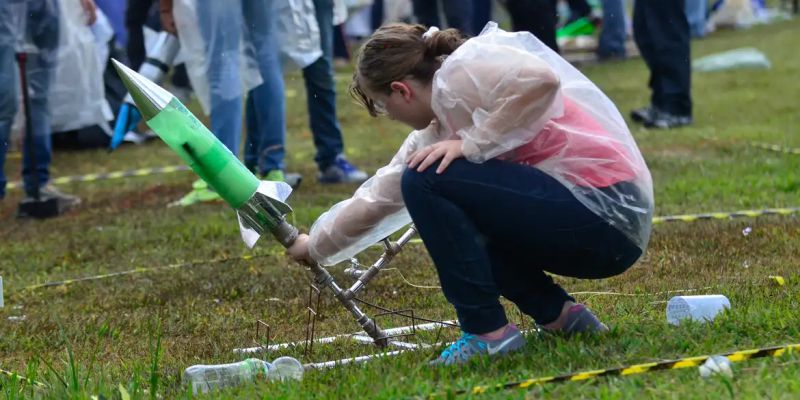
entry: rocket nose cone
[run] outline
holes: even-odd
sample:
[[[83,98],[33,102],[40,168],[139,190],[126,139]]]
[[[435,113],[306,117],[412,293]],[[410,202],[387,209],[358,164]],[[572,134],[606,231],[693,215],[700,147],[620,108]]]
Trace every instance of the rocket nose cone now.
[[[148,120],[160,112],[172,100],[173,96],[167,91],[138,73],[132,70],[117,60],[112,58],[112,62],[123,83],[128,90],[136,106],[145,120]]]
[[[111,60],[114,67],[126,88],[130,91],[133,91],[137,89],[137,85],[133,81],[133,76],[138,75],[137,73],[126,66],[117,60],[113,58]]]

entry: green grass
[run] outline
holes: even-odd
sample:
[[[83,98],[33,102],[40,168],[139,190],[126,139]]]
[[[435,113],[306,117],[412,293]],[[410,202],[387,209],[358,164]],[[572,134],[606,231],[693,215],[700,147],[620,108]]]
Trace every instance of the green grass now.
[[[1,393],[7,397],[82,398],[100,394],[107,398],[188,397],[180,382],[182,370],[191,365],[230,362],[241,359],[230,350],[252,345],[257,318],[273,327],[273,342],[304,339],[308,274],[286,259],[276,242],[264,239],[252,252],[242,246],[232,212],[223,205],[201,205],[186,209],[165,207],[189,188],[193,175],[182,173],[68,185],[62,188],[84,198],[82,207],[50,222],[22,221],[12,218],[21,193],[14,191],[0,205],[0,273],[5,281],[6,307],[0,310],[0,367],[50,385],[38,390],[18,380],[0,376]],[[611,334],[598,338],[531,337],[525,351],[493,362],[482,360],[460,368],[429,368],[426,363],[434,351],[408,354],[355,367],[308,372],[301,383],[252,385],[223,392],[228,397],[329,398],[391,398],[412,396],[582,370],[798,342],[800,283],[800,221],[795,217],[760,218],[657,225],[647,255],[626,274],[602,281],[559,279],[569,291],[613,291],[637,296],[577,295],[613,327]],[[747,145],[756,140],[800,148],[800,115],[796,108],[800,87],[800,56],[795,49],[800,26],[791,21],[739,32],[721,32],[693,44],[694,57],[743,46],[756,46],[770,58],[774,67],[768,71],[736,71],[693,75],[696,124],[677,131],[649,131],[631,126],[654,177],[658,215],[800,205],[800,156],[768,152]],[[548,385],[529,390],[485,394],[489,398],[721,398],[795,398],[800,390],[798,356],[790,354],[779,359],[756,360],[734,365],[734,379],[701,379],[695,369],[660,372],[637,376]],[[300,76],[288,75],[289,168],[306,176],[304,184],[291,198],[297,225],[306,230],[319,214],[351,193],[354,186],[318,186]],[[372,172],[386,163],[409,130],[388,120],[373,120],[342,94],[339,110],[351,160]],[[179,164],[179,159],[160,142],[126,147],[110,155],[103,151],[56,153],[53,176]],[[451,320],[455,315],[439,291],[408,287],[396,271],[388,271],[370,286],[364,298],[390,308],[413,308],[418,316]],[[640,59],[584,68],[584,72],[608,93],[623,112],[648,103],[647,71]],[[665,317],[666,290],[699,289],[693,293],[721,293],[731,298],[732,310],[712,324],[667,325]],[[433,265],[421,245],[411,245],[393,262],[412,283],[437,285]],[[312,355],[293,348],[267,356],[292,355],[307,363],[376,352],[372,347],[345,342],[316,346]],[[24,290],[27,285],[96,274],[229,257],[229,261],[209,262],[51,288]],[[354,321],[326,294],[316,328],[318,336],[356,331]],[[350,72],[339,71],[337,82],[343,94]],[[432,342],[436,333],[421,333],[409,341]],[[786,277],[786,286],[772,285],[770,274]],[[19,173],[16,159],[5,166],[11,177]],[[386,326],[408,325],[407,321],[389,319]],[[370,250],[360,261],[373,261],[378,254]],[[457,333],[445,330],[443,338],[451,341]],[[508,306],[509,316],[519,321],[517,311]],[[746,237],[740,232],[749,225],[754,230]],[[27,319],[15,322],[6,318],[22,315]],[[346,283],[338,267],[332,271]]]

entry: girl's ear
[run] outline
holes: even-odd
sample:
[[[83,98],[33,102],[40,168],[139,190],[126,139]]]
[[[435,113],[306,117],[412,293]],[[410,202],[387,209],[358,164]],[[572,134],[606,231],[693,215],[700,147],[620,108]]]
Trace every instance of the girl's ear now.
[[[399,81],[391,82],[390,87],[393,92],[399,92],[403,99],[407,101],[411,99],[412,92],[411,87],[407,84],[403,82]]]

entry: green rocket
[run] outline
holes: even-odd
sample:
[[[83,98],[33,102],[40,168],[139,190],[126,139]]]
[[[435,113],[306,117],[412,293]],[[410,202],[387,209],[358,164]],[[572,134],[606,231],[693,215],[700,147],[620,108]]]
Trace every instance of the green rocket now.
[[[292,191],[287,183],[261,181],[250,171],[172,94],[116,60],[112,60],[117,71],[147,125],[175,152],[236,211],[243,239],[250,248],[264,232],[271,232],[284,246],[289,247],[297,236],[297,229],[286,222],[284,216],[292,210],[284,201]]]

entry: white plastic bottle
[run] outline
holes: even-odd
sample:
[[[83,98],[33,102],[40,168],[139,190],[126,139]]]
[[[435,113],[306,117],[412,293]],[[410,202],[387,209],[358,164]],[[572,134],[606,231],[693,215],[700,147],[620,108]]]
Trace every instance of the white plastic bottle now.
[[[254,358],[242,361],[228,364],[210,365],[195,365],[188,368],[184,371],[183,377],[183,381],[192,387],[193,393],[205,393],[213,389],[236,386],[253,381],[260,377],[265,380],[274,368],[270,363]]]
[[[183,381],[192,387],[193,393],[205,393],[213,389],[237,386],[257,380],[273,380],[302,379],[304,368],[299,361],[291,357],[280,357],[272,363],[253,358],[234,363],[214,365],[195,365],[186,369],[183,376]]]
[[[290,357],[279,357],[272,362],[272,366],[274,367],[274,373],[270,373],[270,379],[289,380],[287,379],[301,380],[304,372],[304,367],[297,359]]]

